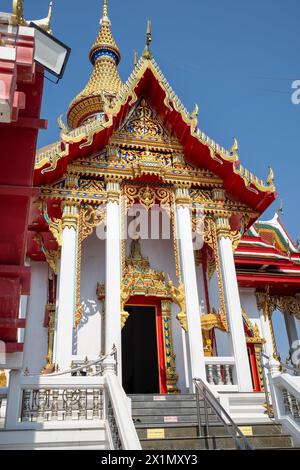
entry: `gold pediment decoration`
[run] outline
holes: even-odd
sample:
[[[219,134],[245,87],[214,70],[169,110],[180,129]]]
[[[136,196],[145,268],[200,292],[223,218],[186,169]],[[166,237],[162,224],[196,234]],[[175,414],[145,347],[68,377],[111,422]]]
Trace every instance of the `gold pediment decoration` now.
[[[114,134],[114,138],[125,138],[125,140],[134,141],[150,142],[158,143],[179,145],[178,141],[175,137],[171,137],[161,123],[158,117],[146,100],[142,98],[127,119],[118,132]]]
[[[213,311],[207,314],[201,316],[201,324],[202,330],[206,331],[210,331],[215,328],[216,328],[222,331],[227,331],[227,322],[225,318],[219,313],[217,313],[214,309]]]
[[[121,289],[121,326],[124,327],[129,315],[124,309],[130,297],[139,295],[148,297],[151,296],[170,300],[180,307],[180,311],[176,318],[180,321],[182,327],[187,331],[185,295],[184,286],[181,282],[178,287],[175,287],[171,279],[166,279],[166,274],[151,268],[150,263],[148,258],[142,255],[141,248],[141,241],[139,239],[131,241],[130,253],[126,260],[122,278]],[[97,284],[97,295],[100,301],[105,297],[105,288],[103,284]]]

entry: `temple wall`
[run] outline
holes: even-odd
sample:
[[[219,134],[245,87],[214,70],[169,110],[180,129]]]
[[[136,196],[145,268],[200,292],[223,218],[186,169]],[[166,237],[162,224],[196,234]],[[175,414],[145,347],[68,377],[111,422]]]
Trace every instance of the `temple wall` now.
[[[230,334],[219,330],[215,328],[216,351],[218,356],[229,357],[233,355],[232,343],[231,341]],[[220,302],[219,293],[218,280],[216,271],[214,271],[213,276],[208,281],[208,290],[209,294],[210,306],[211,310],[214,308],[217,312],[220,308]]]
[[[45,313],[45,307],[47,303],[48,291],[48,266],[46,262],[31,262],[31,293],[28,299],[27,306],[27,317],[26,324],[23,363],[24,368],[28,368],[31,374],[39,374],[41,370],[46,364],[46,360],[48,341],[48,329],[44,327]]]
[[[239,290],[240,294],[241,305],[250,320],[253,324],[254,325],[258,325],[261,336],[262,334],[260,315],[257,306],[255,291],[255,289],[240,288]]]
[[[101,324],[102,304],[97,298],[96,290],[98,282],[105,283],[105,241],[98,239],[95,230],[92,235],[83,241],[82,250],[81,281],[81,302],[83,302],[83,317],[74,336],[73,353],[80,357],[97,358],[101,351],[101,342],[102,328]]]
[[[198,292],[200,307],[200,315],[207,314],[208,312],[208,307],[206,302],[206,298],[204,280],[204,275],[202,265],[201,263],[200,265],[196,266],[196,270],[197,282]]]

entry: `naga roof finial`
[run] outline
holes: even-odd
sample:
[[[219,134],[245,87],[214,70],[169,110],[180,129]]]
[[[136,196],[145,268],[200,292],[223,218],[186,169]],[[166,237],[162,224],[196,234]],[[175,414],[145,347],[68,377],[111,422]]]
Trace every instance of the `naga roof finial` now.
[[[31,22],[30,20],[26,22],[24,15],[24,0],[13,0],[13,21],[15,25],[25,26],[29,26]],[[34,23],[46,32],[51,33],[51,21],[53,9],[53,4],[52,0],[51,0],[49,6],[48,14],[46,18],[38,20],[32,20],[33,24]]]
[[[134,51],[134,66],[135,66],[137,65],[139,60],[138,53],[137,51]]]
[[[267,181],[266,180],[268,186],[274,186],[275,180],[274,173],[273,169],[269,166],[269,172],[268,176]]]
[[[237,156],[238,154],[239,148],[238,141],[236,137],[234,137],[233,140],[233,144],[230,150],[230,154],[233,156]]]
[[[150,45],[152,41],[152,34],[151,21],[149,17],[148,20],[147,24],[146,41],[146,45],[143,54],[143,58],[150,60],[153,58],[152,54],[150,50]]]

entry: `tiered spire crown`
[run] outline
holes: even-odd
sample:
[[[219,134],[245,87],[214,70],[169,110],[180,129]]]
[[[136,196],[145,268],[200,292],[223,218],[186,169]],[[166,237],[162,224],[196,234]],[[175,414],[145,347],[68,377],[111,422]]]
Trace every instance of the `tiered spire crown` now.
[[[121,59],[120,51],[113,37],[111,30],[111,22],[108,15],[108,7],[107,0],[103,0],[103,14],[100,23],[100,30],[95,42],[91,48],[89,56],[94,68],[92,75],[86,87],[75,99],[70,105],[68,113],[68,124],[71,129],[78,127],[88,118],[98,113],[103,112],[104,106],[104,102],[116,96],[122,88],[122,84],[117,67]]]
[[[108,16],[108,9],[107,0],[104,0],[103,5],[103,15],[100,21],[100,30],[97,38],[94,44],[91,49],[90,54],[90,59],[93,65],[98,58],[110,52],[112,57],[115,61],[117,66],[119,63],[121,58],[119,49],[113,37],[111,30],[111,22]]]

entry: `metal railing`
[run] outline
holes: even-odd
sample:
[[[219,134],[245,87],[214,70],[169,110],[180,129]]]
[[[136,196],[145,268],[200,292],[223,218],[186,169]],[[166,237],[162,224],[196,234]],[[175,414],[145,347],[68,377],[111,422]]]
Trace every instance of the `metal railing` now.
[[[214,438],[215,436],[210,435],[210,426],[208,411],[209,407],[211,409],[214,415],[220,422],[223,426],[226,432],[232,439],[237,450],[254,450],[254,448],[249,441],[231,418],[227,412],[209,389],[202,379],[194,379],[193,382],[195,386],[196,394],[197,409],[198,425],[199,437]],[[204,407],[204,422],[202,421],[200,396],[203,401]],[[202,428],[204,428],[204,435],[203,437]]]
[[[113,357],[114,361],[114,371],[117,375],[118,367],[117,350],[114,344],[112,351],[108,354],[97,359],[89,362],[88,358],[81,364],[75,364],[75,367],[73,362],[70,369],[63,371],[58,371],[53,373],[47,374],[43,376],[58,377],[66,375],[79,376],[83,375],[84,376],[101,376],[103,372],[103,368],[102,366],[104,361],[110,357]],[[30,375],[30,373],[25,371],[24,375]],[[35,377],[34,375],[31,377]]]

